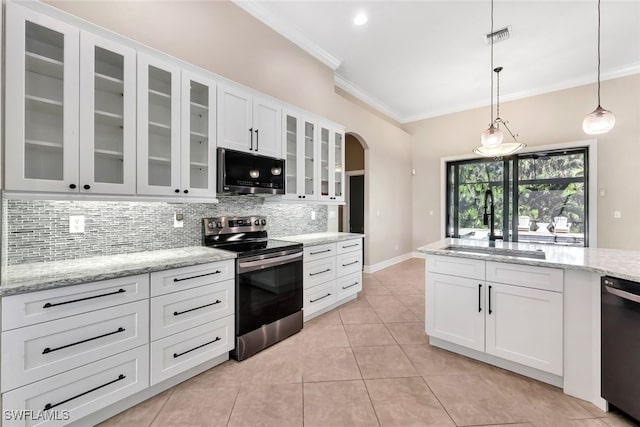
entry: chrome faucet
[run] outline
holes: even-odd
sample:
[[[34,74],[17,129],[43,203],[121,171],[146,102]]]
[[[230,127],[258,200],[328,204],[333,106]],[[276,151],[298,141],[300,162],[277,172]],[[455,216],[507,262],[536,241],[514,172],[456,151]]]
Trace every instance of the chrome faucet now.
[[[494,201],[494,197],[491,189],[486,189],[484,197],[484,204],[483,225],[490,225],[489,240],[492,244],[496,240],[502,240],[504,236],[495,236],[495,226],[494,222],[495,214]],[[489,221],[489,216],[491,217],[490,222]],[[489,212],[486,211],[489,207]]]

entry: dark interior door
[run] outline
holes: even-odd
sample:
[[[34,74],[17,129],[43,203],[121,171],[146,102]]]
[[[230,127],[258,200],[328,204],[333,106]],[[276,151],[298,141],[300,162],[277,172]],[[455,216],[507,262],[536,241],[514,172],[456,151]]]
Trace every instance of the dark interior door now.
[[[354,233],[364,233],[364,175],[358,175],[356,176],[350,176],[349,203],[349,232]]]

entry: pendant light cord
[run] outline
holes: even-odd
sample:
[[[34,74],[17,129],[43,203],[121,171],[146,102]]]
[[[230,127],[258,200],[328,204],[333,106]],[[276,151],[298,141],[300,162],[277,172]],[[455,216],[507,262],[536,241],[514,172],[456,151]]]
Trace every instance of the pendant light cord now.
[[[491,91],[490,95],[490,99],[491,119],[490,126],[492,126],[494,122],[493,113],[493,58],[493,54],[494,34],[493,36],[494,28],[494,13],[493,9],[495,1],[491,0],[491,18],[490,41],[490,73],[491,80],[490,89]]]
[[[600,12],[601,5],[601,1],[598,0],[598,21],[597,34],[598,38],[597,43],[598,54],[597,69],[597,87],[598,105],[599,108],[601,104],[600,95],[600,71],[601,65],[600,42],[600,38],[601,40],[600,31],[601,10]]]
[[[500,118],[499,105],[499,75],[502,68],[503,67],[498,67],[492,71],[494,71],[496,72],[497,78],[497,100],[496,107],[497,105],[496,116],[496,120],[497,122]]]

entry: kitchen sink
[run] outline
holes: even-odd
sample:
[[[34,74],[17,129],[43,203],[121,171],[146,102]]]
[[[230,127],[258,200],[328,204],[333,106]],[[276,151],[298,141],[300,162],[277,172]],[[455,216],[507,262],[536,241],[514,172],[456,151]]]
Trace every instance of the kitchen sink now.
[[[456,252],[470,253],[486,255],[495,255],[535,259],[546,259],[545,251],[537,250],[533,251],[527,250],[504,248],[457,245],[450,245],[443,248],[445,250]]]

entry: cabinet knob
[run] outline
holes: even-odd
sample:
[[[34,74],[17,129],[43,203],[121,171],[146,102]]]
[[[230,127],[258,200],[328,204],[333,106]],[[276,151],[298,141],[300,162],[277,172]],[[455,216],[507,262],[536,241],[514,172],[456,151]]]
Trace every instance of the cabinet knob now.
[[[90,185],[86,184],[82,187],[86,190],[88,190],[92,187]]]
[[[302,198],[302,196],[300,195],[297,197]]]
[[[185,194],[189,193],[189,191],[190,190],[186,189],[183,191]]]
[[[181,191],[178,189],[173,190],[176,192],[174,193],[178,193]]]
[[[301,196],[304,198],[306,198],[306,195]]]
[[[70,184],[69,187],[71,189],[75,189],[77,187],[76,184]]]

